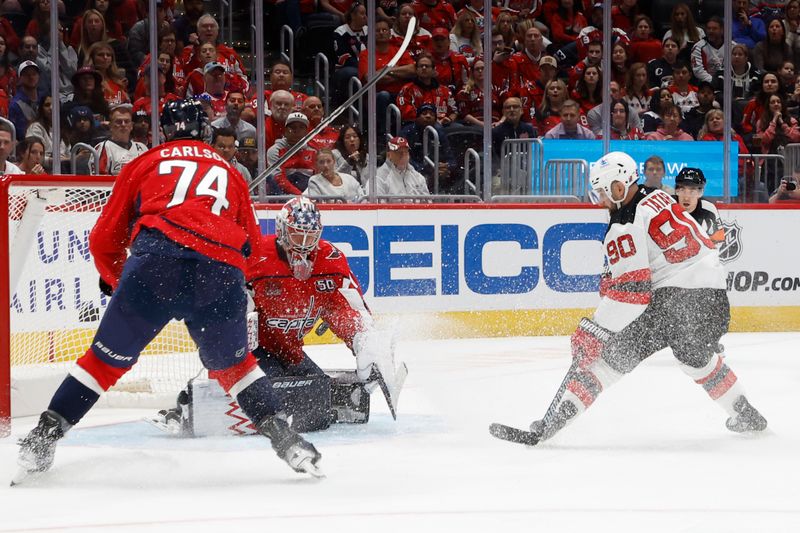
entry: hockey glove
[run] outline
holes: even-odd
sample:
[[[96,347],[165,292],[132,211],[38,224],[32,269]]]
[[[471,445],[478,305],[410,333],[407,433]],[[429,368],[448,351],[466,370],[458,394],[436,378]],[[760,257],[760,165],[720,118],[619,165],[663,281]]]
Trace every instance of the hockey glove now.
[[[363,381],[376,382],[381,389],[386,399],[392,416],[396,418],[396,409],[399,395],[408,372],[405,363],[396,364],[394,350],[394,339],[391,332],[370,329],[355,335],[353,339],[353,347],[357,362],[357,377]],[[375,387],[374,383],[367,383],[367,389],[370,393]]]
[[[109,297],[111,297],[113,293],[113,287],[104,280],[101,278],[99,278],[99,286],[101,293]]]
[[[571,350],[573,359],[577,360],[580,368],[585,369],[589,366],[601,356],[604,348],[611,340],[614,334],[587,318],[582,318],[578,327],[571,337]]]

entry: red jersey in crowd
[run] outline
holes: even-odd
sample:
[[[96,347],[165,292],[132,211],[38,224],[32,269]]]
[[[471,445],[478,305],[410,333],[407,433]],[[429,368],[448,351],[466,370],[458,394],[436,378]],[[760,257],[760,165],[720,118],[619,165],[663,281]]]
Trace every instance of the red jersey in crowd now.
[[[334,149],[339,135],[339,128],[332,126],[326,126],[321,132],[316,135],[309,141],[308,146],[317,151],[321,149]],[[309,131],[318,125],[319,124],[309,124]]]
[[[134,116],[138,111],[143,110],[149,116],[152,108],[151,101],[149,94],[139,98],[134,102],[132,112],[133,110]],[[163,107],[166,102],[181,99],[180,97],[172,93],[167,93],[159,99],[159,114],[163,111]]]
[[[455,97],[459,115],[459,119],[463,121],[467,115],[471,115],[475,118],[481,121],[483,120],[483,89],[476,85],[469,89],[465,86]],[[496,95],[492,93],[492,121],[498,121],[501,116],[495,112],[501,106]]]
[[[469,66],[466,57],[462,54],[450,51],[444,58],[433,55],[434,68],[438,82],[448,87],[453,95],[457,93],[467,81],[469,74]]]
[[[412,5],[416,17],[420,26],[426,30],[431,31],[435,28],[440,27],[450,30],[455,25],[456,19],[456,12],[452,5],[448,2],[442,0],[438,0],[433,6],[422,0],[413,0]]]
[[[416,111],[418,107],[424,103],[428,103],[432,104],[436,107],[437,119],[440,120],[446,116],[457,112],[454,99],[449,90],[446,86],[440,84],[434,79],[429,87],[421,85],[415,80],[404,85],[397,97],[397,104],[400,109],[403,122],[412,121],[416,120]]]
[[[364,320],[369,314],[358,283],[350,268],[344,255],[328,241],[320,240],[318,248],[313,254],[313,270],[309,280],[300,280],[295,278],[282,250],[279,246],[274,235],[261,237],[256,251],[248,262],[247,277],[253,288],[254,301],[259,314],[259,345],[286,364],[298,364],[303,358],[303,340],[306,334],[312,330],[318,320],[324,320],[330,327],[331,331],[352,349],[353,336],[365,330],[371,320]]]
[[[402,88],[407,81],[406,79],[396,78],[390,75],[386,75],[380,80],[376,86],[376,91],[386,91],[392,94],[397,94]],[[390,44],[386,52],[375,51],[375,67],[376,71],[380,71],[392,59],[399,49],[398,45]],[[366,49],[361,51],[359,58],[359,77],[362,82],[366,82],[368,77],[367,73],[368,65],[368,52]],[[408,52],[405,52],[398,61],[397,66],[402,66],[415,63]]]
[[[246,256],[250,253],[255,238],[260,235],[248,186],[241,174],[205,143],[192,140],[179,140],[160,145],[148,151],[125,166],[115,182],[111,195],[90,235],[90,250],[101,278],[113,287],[117,285],[127,256],[126,251],[142,227],[154,228],[173,241],[212,259],[244,269]]]

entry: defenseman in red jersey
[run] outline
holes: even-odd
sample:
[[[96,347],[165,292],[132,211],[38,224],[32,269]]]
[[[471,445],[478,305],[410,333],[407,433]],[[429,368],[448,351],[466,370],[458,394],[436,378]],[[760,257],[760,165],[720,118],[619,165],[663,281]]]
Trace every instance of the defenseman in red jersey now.
[[[57,441],[89,411],[103,393],[132,368],[144,348],[172,318],[183,319],[199,350],[199,355],[211,378],[216,379],[237,401],[259,432],[270,439],[275,452],[295,470],[318,475],[319,452],[289,427],[287,421],[277,416],[279,401],[263,371],[247,348],[245,262],[260,232],[247,185],[241,175],[206,144],[200,142],[209,126],[207,117],[198,102],[188,101],[168,102],[160,120],[168,142],[151,150],[124,167],[88,241],[100,276],[101,290],[111,297],[92,344],[59,387],[37,425],[20,443],[19,463],[22,468],[19,479],[51,468]]]
[[[312,200],[298,196],[286,203],[276,216],[276,235],[262,237],[248,262],[247,272],[257,313],[258,348],[253,353],[281,399],[282,413],[292,417],[292,428],[301,431],[325,430],[331,423],[366,423],[369,417],[369,394],[380,380],[393,414],[407,370],[404,364],[394,364],[391,334],[376,330],[357,283],[342,252],[330,243],[320,239],[322,228],[319,212]],[[241,414],[238,405],[212,381],[194,379],[179,396],[177,408],[161,412],[150,422],[172,434],[198,436],[253,433],[254,429]],[[357,370],[323,372],[304,352],[304,338],[320,319],[356,354]]]
[[[573,363],[545,416],[531,424],[530,433],[497,424],[492,426],[491,432],[498,438],[531,444],[550,438],[590,406],[598,395],[652,354],[666,347],[671,348],[683,371],[693,379],[728,413],[727,428],[734,432],[763,431],[768,422],[748,401],[737,377],[724,361],[719,339],[728,329],[730,312],[726,289],[725,273],[714,245],[700,225],[665,191],[639,188],[636,162],[623,152],[611,152],[595,163],[590,174],[592,200],[610,210],[611,218],[604,242],[608,272],[601,280],[601,300],[592,320],[583,318],[571,339]]]

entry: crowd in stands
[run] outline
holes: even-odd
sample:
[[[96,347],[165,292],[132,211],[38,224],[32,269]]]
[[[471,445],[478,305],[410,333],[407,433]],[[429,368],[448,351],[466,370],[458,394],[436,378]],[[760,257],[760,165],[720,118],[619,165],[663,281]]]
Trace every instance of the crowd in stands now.
[[[267,180],[269,193],[359,198],[368,187],[367,164],[373,156],[379,168],[376,178],[379,192],[404,195],[463,192],[463,152],[483,132],[484,71],[491,62],[492,153],[497,159],[505,139],[594,139],[602,137],[602,93],[607,82],[611,95],[611,139],[633,140],[698,141],[723,139],[721,108],[730,104],[734,129],[728,133],[743,153],[778,154],[786,144],[800,142],[800,88],[795,67],[800,59],[800,0],[763,2],[734,0],[732,13],[700,11],[695,0],[684,3],[653,0],[614,0],[612,10],[611,71],[603,73],[603,3],[586,0],[376,0],[375,69],[383,68],[398,49],[412,16],[419,20],[409,49],[377,86],[377,120],[378,154],[368,154],[364,132],[357,126],[339,122],[327,128]],[[258,109],[253,72],[234,47],[221,41],[219,21],[207,10],[217,7],[201,0],[159,0],[154,18],[158,28],[158,53],[150,54],[148,0],[34,0],[0,0],[0,115],[10,120],[17,143],[15,167],[2,143],[9,124],[0,123],[0,171],[48,172],[55,157],[72,172],[116,173],[150,145],[150,61],[158,61],[159,106],[172,99],[200,98],[214,128],[207,141],[251,179],[257,172],[256,120],[264,120],[269,165],[324,119],[324,103],[294,78],[293,66],[271,54],[263,110]],[[350,94],[352,77],[367,82],[367,14],[365,2],[356,0],[266,0],[268,27],[291,26],[300,41],[304,35],[332,59],[331,105],[340,105]],[[50,76],[53,61],[58,61],[61,144],[53,147]],[[435,131],[439,147],[439,166],[429,165],[422,150],[426,130]],[[732,102],[723,102],[724,48],[731,46]],[[71,149],[80,142],[96,148],[99,159],[81,152],[77,168],[69,169]],[[59,43],[50,43],[50,4],[59,10]],[[400,109],[400,136],[385,119],[390,103]],[[723,42],[723,18],[733,19],[733,43]],[[491,50],[483,50],[483,32],[491,32]]]

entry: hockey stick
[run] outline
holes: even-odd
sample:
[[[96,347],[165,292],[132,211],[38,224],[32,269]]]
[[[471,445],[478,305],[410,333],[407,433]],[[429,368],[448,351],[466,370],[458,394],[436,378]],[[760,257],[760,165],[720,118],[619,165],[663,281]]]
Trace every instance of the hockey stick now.
[[[254,191],[269,176],[277,170],[319,133],[328,126],[340,115],[345,112],[348,108],[381,80],[398,62],[407,49],[413,36],[417,20],[413,16],[409,23],[405,37],[399,49],[389,62],[370,80],[359,90],[355,93],[345,102],[333,111],[330,115],[304,136],[301,140],[291,147],[271,165],[261,173],[251,182],[250,190]]]

